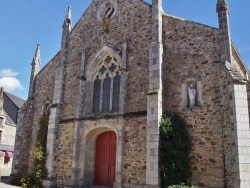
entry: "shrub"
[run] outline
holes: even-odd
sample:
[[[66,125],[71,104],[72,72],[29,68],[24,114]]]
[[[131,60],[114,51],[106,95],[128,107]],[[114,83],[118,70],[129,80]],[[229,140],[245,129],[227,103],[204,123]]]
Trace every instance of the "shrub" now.
[[[159,150],[160,148],[159,161],[159,167],[162,185],[162,187],[166,187],[172,185],[177,185],[183,182],[187,184],[190,177],[191,173],[189,166],[190,156],[189,158],[190,146],[191,148],[190,139],[186,127],[187,127],[184,119],[180,117],[177,113],[167,112],[163,114],[162,119],[160,123],[160,143]],[[169,187],[172,188],[180,188],[178,187]],[[179,185],[182,186],[184,185]]]
[[[49,117],[48,115],[46,116],[41,118],[39,122],[39,128],[37,136],[36,147],[34,153],[34,167],[32,172],[29,176],[21,178],[21,184],[22,188],[40,188],[44,187],[42,185],[43,180],[45,180],[47,176],[46,161],[47,154],[46,153],[46,149],[47,137],[48,125]]]
[[[21,180],[23,176],[17,175],[13,176],[11,176],[10,179],[9,183],[12,185],[19,186],[21,186]]]
[[[186,186],[185,184],[181,184],[179,185],[172,185],[167,187],[170,188],[198,188],[200,187],[194,186]]]

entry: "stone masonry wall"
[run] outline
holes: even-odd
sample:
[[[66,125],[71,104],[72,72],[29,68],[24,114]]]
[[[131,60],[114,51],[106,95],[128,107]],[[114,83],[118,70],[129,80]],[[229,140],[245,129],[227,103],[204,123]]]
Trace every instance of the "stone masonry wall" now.
[[[15,125],[11,125],[5,124],[1,130],[2,132],[1,144],[5,145],[9,145],[14,146],[15,137],[16,131],[16,127]],[[12,165],[13,157],[12,159],[11,157],[9,162],[5,164],[4,161],[4,157],[0,157],[0,176],[10,176],[12,167]]]
[[[0,176],[10,176],[12,167],[13,159],[14,158],[10,158],[9,162],[5,164],[4,161],[4,157],[0,157]]]
[[[124,185],[125,187],[129,187],[129,183],[131,184],[130,186],[134,187],[135,185],[142,184],[146,184],[146,136],[145,138],[146,132],[146,125],[147,121],[146,116],[139,117],[135,116],[136,117],[128,117],[125,119],[124,136],[124,168],[123,177]]]
[[[18,162],[14,168],[17,168],[17,173],[22,174],[26,174],[30,172],[33,165],[33,158],[34,148],[36,141],[36,137],[38,129],[38,124],[39,120],[42,115],[42,108],[45,102],[52,100],[53,94],[55,70],[58,65],[59,61],[59,55],[57,54],[38,74],[35,79],[35,90],[34,99],[28,99],[27,101],[21,109],[18,118],[21,123],[19,123],[20,127],[17,128],[17,134],[15,143],[16,143],[15,150],[18,150],[17,154]]]
[[[118,8],[115,15],[111,19],[110,31],[107,35],[107,42],[116,46],[120,51],[122,48],[123,37],[126,36],[128,43],[127,71],[128,73],[127,90],[126,107],[128,112],[139,111],[146,111],[146,97],[148,81],[146,77],[148,70],[148,57],[151,27],[151,10],[149,5],[139,0],[134,1],[130,0],[125,1],[119,0],[118,3]],[[102,24],[97,18],[97,13],[104,0],[94,0],[90,6],[76,25],[71,32],[69,39],[68,54],[66,62],[66,69],[65,88],[63,102],[62,117],[67,119],[75,117],[76,111],[75,105],[79,94],[78,85],[79,87],[79,82],[81,59],[81,54],[84,48],[86,52],[85,57],[87,63],[92,55],[99,51],[104,44],[102,37]]]
[[[60,56],[59,53],[39,72],[35,79],[34,106],[33,126],[32,139],[32,143],[30,153],[31,157],[29,163],[29,164],[32,168],[33,164],[33,158],[34,148],[36,143],[36,139],[38,128],[38,123],[43,114],[43,105],[48,102],[51,106],[52,102],[51,104],[53,97],[54,89],[55,71],[59,65]]]
[[[74,139],[74,135],[75,123],[65,123],[59,125],[58,140],[58,144],[57,163],[57,180],[58,186],[61,186],[68,185],[69,181],[72,177],[72,167],[73,157]]]
[[[188,124],[188,129],[190,133],[192,141],[191,164],[191,168],[193,175],[191,180],[193,184],[201,186],[212,187],[224,187],[224,172],[223,135],[223,131],[222,127],[224,119],[222,110],[223,106],[220,102],[221,98],[221,83],[225,91],[227,83],[224,79],[222,83],[219,82],[221,74],[219,71],[227,70],[222,68],[221,69],[218,30],[210,27],[192,22],[186,21],[168,16],[164,16],[163,23],[163,43],[164,47],[163,68],[163,105],[165,110],[177,111],[185,118]],[[199,79],[201,79],[201,86],[200,90],[202,98],[203,103],[203,107],[185,108],[182,107],[182,99],[188,92],[182,90],[182,84],[188,76],[190,72],[197,73]]]
[[[13,159],[14,159],[12,166],[12,174],[15,175],[17,174],[22,175],[28,174],[30,171],[29,162],[30,152],[27,152],[30,150],[32,138],[30,135],[32,135],[33,115],[33,101],[28,99],[20,109],[18,115],[17,125],[15,142]]]
[[[1,140],[1,144],[3,145],[7,145],[14,146],[15,137],[16,129],[16,125],[12,125],[6,124],[2,127],[4,128],[3,131]]]

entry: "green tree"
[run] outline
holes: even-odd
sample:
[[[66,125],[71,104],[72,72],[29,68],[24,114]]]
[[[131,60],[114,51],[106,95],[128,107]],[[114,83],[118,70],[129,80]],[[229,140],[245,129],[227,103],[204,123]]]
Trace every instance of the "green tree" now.
[[[160,124],[160,144],[159,148],[160,152],[159,157],[159,166],[162,185],[164,188],[171,185],[176,185],[182,183],[188,183],[188,179],[190,178],[191,174],[189,164],[190,158],[189,156],[191,145],[186,123],[182,117],[176,113],[171,112],[167,112],[163,114]]]

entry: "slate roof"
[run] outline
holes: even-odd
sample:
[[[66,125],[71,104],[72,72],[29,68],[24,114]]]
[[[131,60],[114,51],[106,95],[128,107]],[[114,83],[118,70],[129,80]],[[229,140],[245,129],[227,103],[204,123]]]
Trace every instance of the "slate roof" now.
[[[238,68],[237,66],[228,62],[225,63],[226,67],[231,75],[234,81],[236,81],[242,83],[246,83],[247,81],[242,73]]]
[[[3,114],[6,118],[6,120],[5,124],[9,125],[16,126],[16,124],[12,119],[6,112],[7,111],[3,110]]]
[[[9,93],[4,91],[4,94],[16,105],[19,109],[25,102],[25,100],[13,95]]]
[[[24,100],[9,93],[5,92],[4,93],[3,95],[4,99],[4,103],[3,107],[6,114],[7,114],[6,118],[9,125],[13,124],[13,121],[16,125],[17,121],[18,111],[23,104],[24,104],[25,100]]]

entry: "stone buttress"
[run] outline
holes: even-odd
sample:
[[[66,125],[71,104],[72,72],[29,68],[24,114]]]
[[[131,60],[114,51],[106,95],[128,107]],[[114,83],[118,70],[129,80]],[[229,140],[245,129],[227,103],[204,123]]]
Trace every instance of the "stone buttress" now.
[[[11,176],[14,176],[19,173],[20,174],[24,173],[25,174],[31,171],[31,161],[32,161],[30,157],[31,156],[29,149],[31,149],[32,145],[32,137],[31,137],[33,130],[33,123],[32,123],[34,116],[33,118],[34,112],[34,99],[35,87],[36,83],[35,79],[39,71],[41,63],[40,50],[40,44],[38,44],[31,65],[32,65],[30,81],[28,97],[27,101],[24,104],[19,110],[18,114],[17,123],[16,135],[15,139],[14,154],[13,159],[12,172]],[[19,152],[24,150],[27,151],[29,151],[29,152]]]
[[[153,0],[152,5],[152,41],[150,45],[149,60],[149,88],[147,96],[147,140],[146,149],[147,147],[146,166],[146,184],[151,186],[158,187],[160,183],[158,163],[159,157],[159,153],[158,149],[159,145],[159,126],[162,114],[162,57],[163,53],[162,36],[162,16],[163,12],[162,7],[162,0]]]
[[[240,69],[235,65],[233,61],[232,48],[232,44],[230,34],[229,20],[228,7],[226,0],[218,0],[216,10],[218,14],[220,36],[221,59],[221,63],[226,66],[230,74],[229,79],[228,91],[230,96],[230,102],[229,111],[231,112],[229,116],[230,118],[230,124],[226,125],[224,129],[225,133],[231,135],[231,145],[229,149],[227,146],[227,140],[224,145],[225,153],[225,186],[229,187],[238,188],[250,188],[250,152],[249,121],[249,114],[248,107],[246,81]]]
[[[54,91],[53,101],[51,106],[50,109],[50,113],[48,130],[47,141],[47,158],[46,165],[48,172],[48,177],[47,181],[44,182],[44,187],[53,187],[56,183],[56,165],[57,163],[55,158],[56,158],[57,153],[56,147],[57,149],[57,141],[56,143],[57,137],[58,127],[60,116],[60,111],[62,103],[63,90],[64,86],[65,64],[67,53],[67,47],[68,37],[70,33],[72,28],[71,23],[71,7],[68,7],[68,11],[66,16],[62,27],[63,29],[60,56],[61,56],[60,65],[56,72]]]

